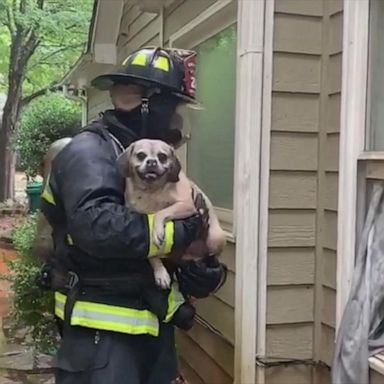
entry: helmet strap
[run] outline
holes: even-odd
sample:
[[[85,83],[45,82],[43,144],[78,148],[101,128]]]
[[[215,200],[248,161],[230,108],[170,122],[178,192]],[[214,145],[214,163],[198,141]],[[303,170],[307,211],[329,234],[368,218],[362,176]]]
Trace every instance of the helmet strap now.
[[[142,132],[143,136],[147,136],[149,132],[148,131],[148,127],[149,107],[149,98],[147,97],[142,97],[141,111],[142,125]]]

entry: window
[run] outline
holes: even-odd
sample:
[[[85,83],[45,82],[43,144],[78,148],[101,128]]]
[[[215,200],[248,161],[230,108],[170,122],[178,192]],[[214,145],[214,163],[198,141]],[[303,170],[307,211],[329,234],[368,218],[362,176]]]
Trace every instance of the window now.
[[[191,139],[188,143],[187,152],[187,170],[189,177],[197,183],[208,195],[216,207],[233,209],[233,186],[235,117],[236,99],[236,26],[231,26],[205,41],[194,48],[198,53],[196,74],[197,84],[197,97],[203,106],[203,110],[194,110],[190,112],[191,124]]]
[[[191,136],[189,141],[177,151],[184,169],[187,171],[188,176],[206,192],[213,204],[222,226],[226,230],[229,240],[235,241],[233,219],[235,144],[236,77],[237,49],[237,26],[238,2],[231,0],[221,0],[214,3],[199,15],[170,36],[168,44],[172,47],[196,50],[197,54],[196,78],[197,84],[197,97],[201,103],[203,110],[181,108],[178,112],[184,117],[183,131]]]

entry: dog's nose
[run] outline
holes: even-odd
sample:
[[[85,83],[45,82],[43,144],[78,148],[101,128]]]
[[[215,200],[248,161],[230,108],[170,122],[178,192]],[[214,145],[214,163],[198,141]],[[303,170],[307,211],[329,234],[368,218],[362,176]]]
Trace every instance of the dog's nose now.
[[[158,164],[156,159],[147,159],[146,163],[146,167],[149,168],[156,168]]]

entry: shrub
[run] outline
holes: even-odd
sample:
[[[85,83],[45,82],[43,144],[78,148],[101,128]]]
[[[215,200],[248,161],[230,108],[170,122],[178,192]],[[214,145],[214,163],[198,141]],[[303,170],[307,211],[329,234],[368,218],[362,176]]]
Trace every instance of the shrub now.
[[[8,277],[11,283],[11,288],[13,293],[11,309],[12,329],[15,330],[21,327],[25,327],[31,330],[31,335],[34,346],[37,351],[48,353],[55,351],[57,334],[56,325],[53,314],[54,302],[53,292],[49,291],[44,291],[37,287],[35,280],[37,274],[41,267],[41,263],[38,258],[31,254],[32,245],[36,234],[37,224],[37,215],[33,214],[28,217],[20,226],[15,228],[12,234],[13,243],[18,254],[18,259],[8,262],[10,273]]]
[[[54,141],[64,137],[73,137],[79,130],[81,126],[81,109],[79,104],[65,98],[61,95],[57,94],[51,94],[46,96],[42,97],[31,103],[23,113],[21,117],[20,125],[17,129],[14,144],[19,157],[20,166],[26,173],[30,177],[35,177],[42,159],[50,144]]]

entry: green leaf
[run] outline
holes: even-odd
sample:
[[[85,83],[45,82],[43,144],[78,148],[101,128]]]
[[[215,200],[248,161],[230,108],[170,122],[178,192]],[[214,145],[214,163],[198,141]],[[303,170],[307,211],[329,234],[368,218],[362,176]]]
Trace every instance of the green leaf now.
[[[7,263],[10,271],[9,276],[2,276],[2,279],[10,280],[13,293],[11,305],[11,317],[13,321],[13,331],[21,326],[31,328],[33,345],[39,351],[52,353],[56,349],[57,334],[56,325],[53,314],[54,302],[53,292],[49,291],[44,291],[38,288],[35,282],[36,276],[41,266],[38,258],[31,255],[30,251],[36,234],[37,222],[37,214],[28,216],[25,221],[12,232],[12,239],[18,254],[18,258]]]
[[[22,43],[24,47],[27,43],[28,32],[33,31],[40,43],[34,53],[26,64],[26,76],[23,82],[23,96],[27,96],[60,80],[73,65],[83,52],[87,42],[89,24],[92,11],[93,0],[45,0],[44,9],[38,9],[37,0],[29,0],[24,14],[18,10],[13,16],[16,23],[23,36]],[[14,42],[7,26],[10,22],[9,15],[12,11],[12,0],[0,0],[0,92],[6,92],[8,85],[8,73],[15,64],[10,62],[10,47]]]
[[[19,156],[20,165],[26,172],[28,176],[32,177],[36,176],[40,164],[50,144],[54,141],[64,137],[71,137],[78,133],[81,127],[81,105],[65,98],[61,95],[57,94],[51,94],[35,100],[27,107],[22,116],[19,127],[14,138],[14,146]]]

